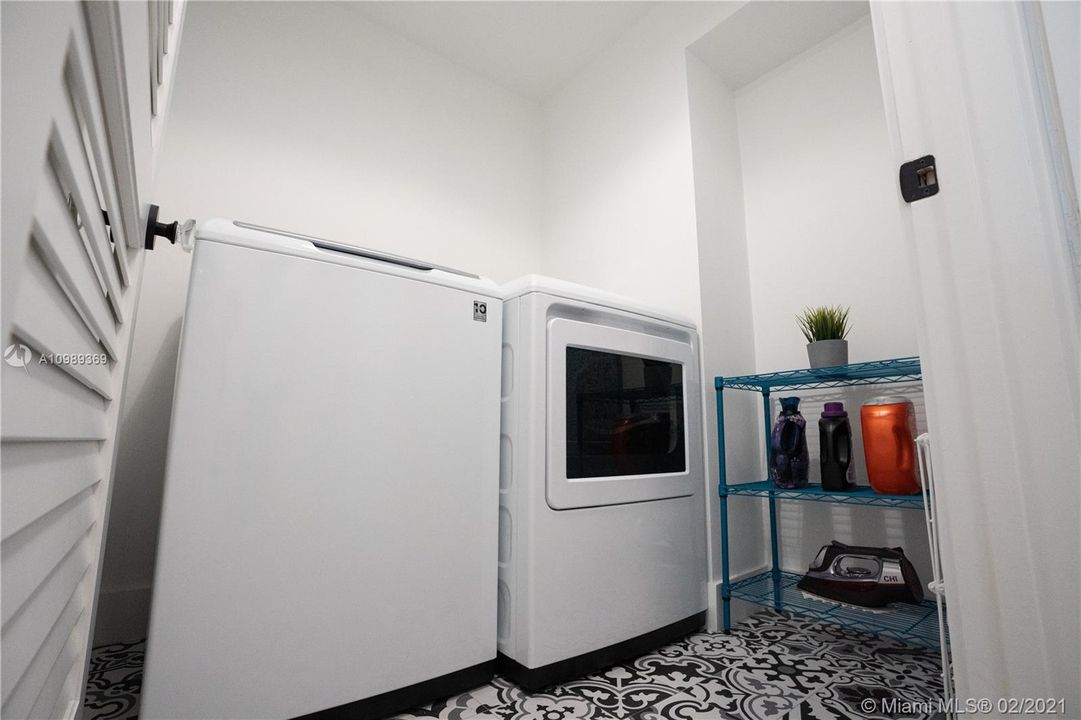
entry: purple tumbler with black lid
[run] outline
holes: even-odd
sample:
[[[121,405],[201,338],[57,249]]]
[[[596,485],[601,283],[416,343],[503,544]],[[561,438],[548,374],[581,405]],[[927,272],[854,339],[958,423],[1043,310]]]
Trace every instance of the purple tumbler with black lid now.
[[[770,479],[776,487],[787,489],[803,488],[808,485],[809,456],[806,434],[806,422],[798,408],[800,400],[797,396],[780,398],[781,411],[773,428],[770,440],[771,446],[769,473]]]
[[[842,402],[826,402],[819,421],[820,441],[820,464],[823,490],[831,492],[848,491],[856,486],[850,479],[850,473],[852,454],[852,435],[847,413]]]

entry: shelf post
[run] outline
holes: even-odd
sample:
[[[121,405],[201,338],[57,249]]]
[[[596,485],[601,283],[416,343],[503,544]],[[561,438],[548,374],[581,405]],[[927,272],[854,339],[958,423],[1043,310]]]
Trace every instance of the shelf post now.
[[[731,629],[729,544],[728,529],[728,501],[724,420],[723,389],[723,379],[719,377],[715,379],[717,423],[719,486],[719,504],[721,547],[722,579],[721,585],[722,613],[722,625],[724,633],[730,633]]]
[[[778,545],[776,499],[775,493],[770,490],[768,498],[771,553],[771,575],[773,587],[773,604],[776,611],[781,611],[781,592],[780,588],[781,576]],[[768,478],[772,459],[771,430],[771,412],[770,393],[769,389],[762,389],[765,437],[767,478]]]

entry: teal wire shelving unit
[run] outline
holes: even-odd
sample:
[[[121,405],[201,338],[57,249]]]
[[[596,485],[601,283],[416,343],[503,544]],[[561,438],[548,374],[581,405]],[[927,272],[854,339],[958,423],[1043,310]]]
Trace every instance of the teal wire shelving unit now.
[[[731,597],[765,606],[809,616],[818,620],[927,647],[939,647],[939,633],[936,603],[927,600],[918,604],[897,604],[887,612],[875,612],[809,599],[796,587],[800,575],[781,571],[779,560],[776,502],[780,500],[829,503],[875,507],[923,509],[923,495],[886,495],[873,492],[868,486],[845,492],[829,492],[816,483],[800,489],[779,489],[769,481],[728,484],[724,432],[724,389],[759,392],[762,396],[767,458],[767,468],[770,460],[771,394],[777,391],[809,390],[922,381],[919,357],[895,359],[851,364],[823,369],[789,371],[715,379],[718,427],[722,584],[721,588],[723,627],[726,633],[731,630]],[[734,496],[766,498],[769,506],[771,567],[764,572],[731,583],[729,559],[728,499]]]

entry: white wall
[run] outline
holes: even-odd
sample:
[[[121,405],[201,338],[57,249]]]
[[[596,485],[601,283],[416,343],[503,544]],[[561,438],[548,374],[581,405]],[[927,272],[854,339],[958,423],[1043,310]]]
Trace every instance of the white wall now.
[[[870,19],[867,15],[820,44],[742,88],[736,97],[757,372],[765,372],[807,366],[806,343],[793,317],[807,305],[838,304],[851,307],[850,361],[874,360],[918,354],[910,270],[897,203],[896,170],[892,162]],[[833,539],[856,544],[904,547],[923,577],[931,575],[924,517],[917,511],[837,507],[804,503],[781,503],[782,566],[803,573],[819,546]],[[801,410],[807,420],[812,482],[820,481],[817,422],[825,400],[845,401],[855,438],[857,483],[867,484],[859,419],[859,404],[876,395],[897,394],[898,388],[882,387],[834,393],[790,393],[802,397]],[[902,393],[916,403],[919,430],[926,429],[921,392],[908,389]]]
[[[694,190],[685,55],[686,46],[740,6],[736,4],[676,3],[657,7],[545,104],[543,272],[630,296],[700,319],[700,306]]]
[[[176,87],[176,103],[162,163],[161,204],[170,216],[232,217],[403,254],[470,270],[503,282],[535,268],[539,257],[540,123],[538,106],[371,23],[344,3],[241,3],[195,3],[186,30],[185,58]]]
[[[727,243],[742,245],[740,229],[721,216],[701,221],[696,211],[697,188],[720,187],[731,180],[730,170],[692,153],[692,127],[696,124],[688,90],[687,47],[740,7],[740,3],[671,3],[657,7],[545,104],[543,269],[544,273],[623,294],[702,320],[704,309],[699,264],[700,239],[722,235]],[[713,337],[703,328],[703,410],[706,426],[706,492],[710,502],[707,523],[712,582],[718,582],[715,409],[712,377],[715,372],[751,372],[748,296],[739,290],[747,272],[734,265],[719,276],[734,281],[725,291],[736,302],[724,316],[735,324],[720,322]],[[761,533],[753,518],[737,524],[737,532],[750,526],[740,559],[762,553]],[[740,448],[743,437],[735,427],[732,451],[752,463],[756,448]],[[711,593],[710,627],[717,627],[715,594]],[[731,344],[720,336],[738,327],[740,335],[731,335]],[[697,123],[700,131],[710,133],[705,124]]]
[[[805,347],[792,316],[807,303],[846,302],[864,331],[853,337],[853,360],[916,354],[912,313],[904,302],[908,272],[894,197],[893,176],[869,25],[866,19],[733,95],[687,48],[740,6],[673,5],[659,7],[545,105],[543,272],[633,296],[684,312],[702,322],[710,534],[712,578],[719,580],[713,376],[806,366]],[[906,546],[927,575],[926,546],[920,514],[859,515],[867,510],[844,510],[835,533],[825,507],[786,511],[787,568],[803,570],[817,546],[831,539]],[[731,414],[726,417],[730,482],[762,478],[760,440],[761,407],[756,396],[726,393]],[[733,575],[750,571],[766,561],[761,502],[736,499],[731,502]],[[836,190],[822,189],[820,159],[840,155],[830,166],[842,175]],[[806,414],[814,427],[818,411],[811,406]],[[779,292],[775,277],[789,281]],[[846,258],[836,272],[833,257]]]
[[[748,269],[748,251],[744,220],[744,201],[735,98],[722,79],[698,57],[688,51],[686,60],[692,140],[701,302],[702,358],[705,391],[709,516],[711,578],[717,584],[722,576],[718,540],[720,536],[719,522],[717,421],[712,378],[753,373],[755,368],[754,327]],[[724,393],[725,415],[726,469],[730,483],[764,478],[760,439],[761,407],[758,395],[728,390]],[[764,538],[764,505],[759,499],[731,498],[729,502],[730,538],[730,574],[736,578],[759,570],[766,561]],[[720,619],[710,616],[711,627],[717,627]]]
[[[501,282],[539,269],[541,120],[539,107],[375,25],[342,3],[195,3],[189,6],[168,134],[164,138],[156,200],[165,219],[225,216],[339,240],[475,271]],[[191,257],[159,240],[159,248],[148,255],[121,431],[97,639],[130,639],[142,631],[151,579],[179,330]]]
[[[861,361],[916,354],[915,318],[901,223],[896,204],[896,170],[892,166],[869,16],[865,17],[837,35],[743,88],[737,95],[752,295],[756,331],[755,352],[759,372],[806,366],[805,341],[793,318],[807,305],[838,304],[851,307],[850,361]]]

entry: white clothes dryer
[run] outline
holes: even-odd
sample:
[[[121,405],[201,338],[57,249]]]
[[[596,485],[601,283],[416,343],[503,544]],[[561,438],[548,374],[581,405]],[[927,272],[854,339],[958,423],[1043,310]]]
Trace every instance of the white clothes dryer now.
[[[499,642],[501,671],[523,687],[534,689],[570,678],[641,653],[701,627],[706,606],[705,520],[702,416],[697,329],[692,321],[607,293],[541,276],[527,276],[504,286],[500,493]]]

